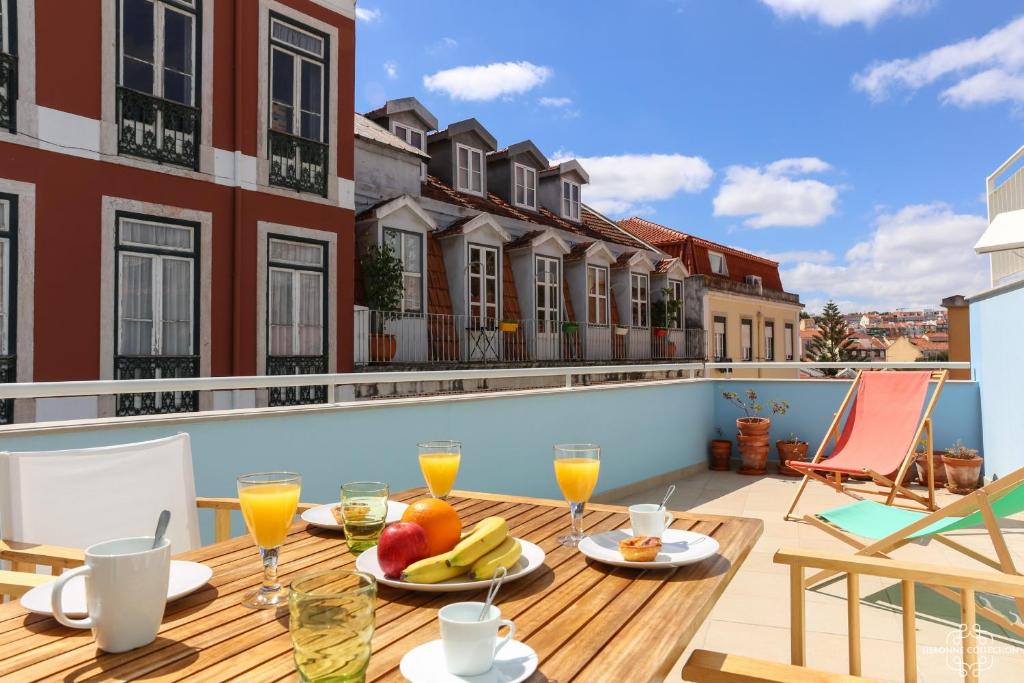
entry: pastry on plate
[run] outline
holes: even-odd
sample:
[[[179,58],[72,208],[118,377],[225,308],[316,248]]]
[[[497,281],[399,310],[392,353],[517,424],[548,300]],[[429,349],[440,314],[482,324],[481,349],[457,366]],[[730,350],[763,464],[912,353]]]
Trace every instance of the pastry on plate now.
[[[344,525],[344,516],[343,516],[341,504],[331,506],[331,510],[332,514],[336,521],[338,525]]]
[[[635,536],[623,540],[619,542],[619,550],[622,555],[624,560],[635,562],[647,562],[654,561],[660,551],[662,544],[661,540],[655,537],[647,536]]]

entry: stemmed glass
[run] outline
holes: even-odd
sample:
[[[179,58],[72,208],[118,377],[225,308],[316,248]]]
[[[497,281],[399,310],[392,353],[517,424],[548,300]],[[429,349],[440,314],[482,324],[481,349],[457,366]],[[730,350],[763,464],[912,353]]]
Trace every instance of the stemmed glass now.
[[[600,466],[600,447],[595,444],[563,444],[554,446],[554,467],[556,479],[563,495],[569,504],[572,528],[570,533],[557,539],[563,546],[576,547],[583,538],[583,515],[585,503],[589,500],[596,485]]]
[[[444,441],[431,441],[418,444],[419,454],[419,464],[426,483],[431,494],[435,498],[445,500],[452,490],[459,469],[461,458],[461,443],[457,441]]]
[[[242,605],[252,608],[271,608],[283,604],[288,590],[280,585],[277,575],[278,555],[296,512],[300,496],[301,475],[289,472],[264,472],[238,476],[237,483],[241,510],[248,529],[261,554],[264,572],[263,586],[243,596]]]

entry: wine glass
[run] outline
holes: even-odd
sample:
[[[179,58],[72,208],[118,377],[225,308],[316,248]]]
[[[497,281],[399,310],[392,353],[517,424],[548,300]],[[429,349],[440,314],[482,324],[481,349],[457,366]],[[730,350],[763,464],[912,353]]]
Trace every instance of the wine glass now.
[[[563,495],[569,504],[572,528],[570,533],[557,539],[563,546],[576,547],[584,537],[582,522],[585,503],[589,500],[596,485],[600,466],[600,447],[595,444],[562,444],[554,446],[554,467],[556,479]]]
[[[264,571],[263,586],[243,596],[242,604],[251,608],[271,608],[283,604],[288,590],[280,585],[277,576],[278,554],[297,510],[301,486],[301,475],[289,472],[264,472],[238,476],[237,483],[241,510],[250,534],[260,551]]]
[[[418,444],[420,468],[432,497],[445,500],[452,490],[459,469],[461,458],[461,443],[457,441],[431,441]]]

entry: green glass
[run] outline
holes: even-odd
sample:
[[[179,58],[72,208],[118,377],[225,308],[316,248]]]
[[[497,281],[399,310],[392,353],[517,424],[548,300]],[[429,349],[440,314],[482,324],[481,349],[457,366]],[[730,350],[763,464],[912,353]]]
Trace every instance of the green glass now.
[[[377,545],[386,521],[389,493],[388,484],[380,482],[351,482],[343,485],[341,489],[341,501],[344,533],[351,552],[358,554]]]
[[[292,581],[288,599],[289,609],[289,628],[294,649],[295,664],[301,681],[313,683],[363,683],[371,653],[371,641],[375,625],[376,580],[371,576],[361,572],[341,570],[329,570],[299,577]]]

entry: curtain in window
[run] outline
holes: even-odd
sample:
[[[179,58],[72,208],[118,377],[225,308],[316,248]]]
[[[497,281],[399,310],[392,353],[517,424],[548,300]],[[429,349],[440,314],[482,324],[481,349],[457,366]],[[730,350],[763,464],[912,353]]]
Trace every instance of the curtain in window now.
[[[323,262],[323,250],[321,246],[297,242],[278,240],[270,240],[269,257],[272,261],[291,263],[301,265],[320,266]]]
[[[319,355],[323,353],[322,292],[322,276],[318,273],[299,272],[298,276],[299,280],[299,298],[298,351],[299,355]]]
[[[192,229],[184,226],[178,226],[166,224],[161,225],[150,223],[133,221],[128,219],[122,219],[120,226],[120,243],[131,243],[171,249],[192,251]]]
[[[273,38],[298,48],[319,56],[323,56],[323,41],[316,37],[293,28],[281,22],[274,21],[272,32]]]
[[[292,281],[292,272],[283,270],[270,270],[269,318],[270,326],[269,354],[283,356],[292,355],[293,304]]]
[[[162,301],[162,347],[161,351],[163,355],[192,355],[192,318],[193,308],[192,285],[192,261],[182,259],[166,258],[161,261],[163,266]]]
[[[121,316],[120,327],[121,332],[119,353],[125,355],[147,355],[153,353],[153,258],[129,254],[123,254],[121,262],[120,312]]]

